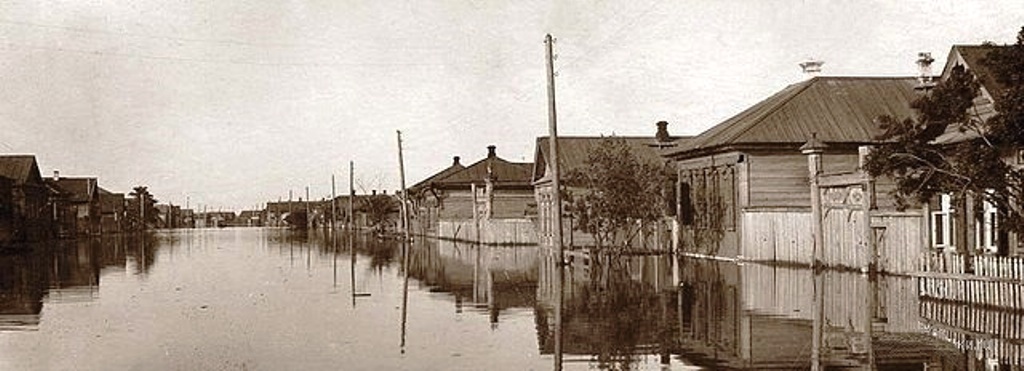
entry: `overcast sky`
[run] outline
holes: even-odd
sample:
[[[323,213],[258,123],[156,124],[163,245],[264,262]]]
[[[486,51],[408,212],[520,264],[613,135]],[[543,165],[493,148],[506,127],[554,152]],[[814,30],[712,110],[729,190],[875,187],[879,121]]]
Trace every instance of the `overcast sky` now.
[[[941,67],[952,44],[1011,43],[1024,22],[1024,1],[571,1],[285,1],[131,0],[0,1],[0,153],[35,153],[45,177],[55,169],[68,176],[98,176],[103,187],[125,193],[138,184],[148,185],[159,200],[236,210],[303,194],[308,184],[315,199],[330,195],[330,174],[337,174],[339,194],[348,182],[348,161],[355,161],[357,189],[398,189],[396,130],[403,130],[407,181],[410,185],[449,165],[454,154],[467,164],[483,158],[488,144],[497,145],[498,155],[513,161],[532,161],[535,137],[548,134],[543,36],[549,32],[556,37],[559,132],[568,135],[653,135],[655,121],[667,120],[672,134],[697,134],[803,77],[797,64],[810,56],[824,60],[824,75],[914,75],[917,51],[932,51]]]

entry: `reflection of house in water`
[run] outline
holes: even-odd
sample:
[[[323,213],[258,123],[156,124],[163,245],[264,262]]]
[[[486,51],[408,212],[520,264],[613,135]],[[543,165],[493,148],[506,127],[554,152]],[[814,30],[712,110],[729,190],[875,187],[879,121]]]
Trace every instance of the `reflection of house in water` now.
[[[503,310],[511,308],[528,308],[533,306],[537,282],[537,247],[512,247],[478,246],[450,241],[443,241],[423,239],[412,246],[409,270],[411,277],[430,287],[432,292],[443,292],[454,296],[457,311],[461,311],[464,305],[468,303],[474,308],[485,309],[489,312],[492,324],[497,324],[499,314]]]
[[[0,255],[0,330],[34,330],[39,324],[43,306],[54,303],[89,301],[97,298],[101,274],[107,267],[126,267],[129,254],[136,256],[136,261],[145,262],[139,267],[147,267],[153,263],[152,252],[143,254],[140,244],[132,245],[122,235],[100,238],[60,241],[38,246],[23,252]]]
[[[542,354],[553,354],[558,329],[555,319],[559,290],[562,289],[562,352],[565,362],[595,362],[613,369],[628,368],[646,355],[658,355],[662,363],[667,363],[671,354],[677,354],[674,337],[679,324],[676,312],[672,259],[667,256],[642,256],[613,258],[614,262],[609,263],[606,258],[576,258],[573,264],[565,268],[564,280],[559,288],[558,268],[553,257],[545,255],[541,260],[535,317],[537,322],[539,348]]]
[[[815,276],[811,270],[766,266],[757,264],[739,265],[732,263],[685,260],[680,294],[681,332],[685,357],[711,367],[752,369],[807,368],[811,362],[815,325],[815,290],[825,293],[820,306],[823,328],[821,354],[822,365],[829,367],[862,367],[872,363],[879,369],[922,369],[926,366],[947,369],[960,367],[964,357],[948,344],[928,335],[918,320],[917,286],[914,279],[882,276],[873,281],[866,275],[829,271]]]

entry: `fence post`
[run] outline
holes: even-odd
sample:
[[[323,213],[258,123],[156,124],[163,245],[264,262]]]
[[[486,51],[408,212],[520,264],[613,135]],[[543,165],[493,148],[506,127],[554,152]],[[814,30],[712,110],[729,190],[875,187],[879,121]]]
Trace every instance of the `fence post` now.
[[[819,178],[823,170],[821,156],[827,146],[816,138],[816,132],[809,141],[800,147],[801,152],[807,156],[810,181],[813,241],[814,241],[812,253],[812,266],[816,267],[821,266],[824,246],[821,193],[820,192]]]

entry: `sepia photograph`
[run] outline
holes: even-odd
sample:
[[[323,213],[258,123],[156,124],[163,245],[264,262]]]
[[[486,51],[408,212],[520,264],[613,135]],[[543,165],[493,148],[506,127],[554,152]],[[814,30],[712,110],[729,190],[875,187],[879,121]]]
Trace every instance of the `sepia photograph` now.
[[[0,0],[0,370],[743,370],[1024,371],[1024,0],[547,0]]]

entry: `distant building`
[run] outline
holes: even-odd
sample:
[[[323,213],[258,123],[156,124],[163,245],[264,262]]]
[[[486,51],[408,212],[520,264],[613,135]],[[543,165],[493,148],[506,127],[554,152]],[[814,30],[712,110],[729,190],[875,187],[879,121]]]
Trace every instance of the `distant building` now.
[[[101,230],[101,206],[99,189],[96,178],[88,177],[61,177],[58,171],[54,171],[54,177],[45,181],[60,192],[60,207],[65,211],[65,217],[60,221],[62,234],[87,235],[99,234]]]
[[[101,187],[99,188],[101,208],[101,219],[100,223],[101,229],[101,233],[119,233],[125,231],[125,215],[126,201],[124,193],[113,193]]]
[[[52,234],[51,226],[55,217],[53,210],[49,207],[50,190],[42,179],[39,170],[35,157],[31,155],[0,155],[0,242],[23,241],[36,241],[44,239]]]

